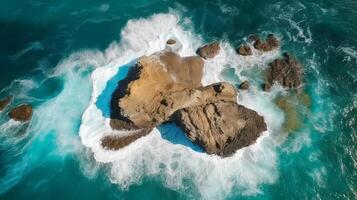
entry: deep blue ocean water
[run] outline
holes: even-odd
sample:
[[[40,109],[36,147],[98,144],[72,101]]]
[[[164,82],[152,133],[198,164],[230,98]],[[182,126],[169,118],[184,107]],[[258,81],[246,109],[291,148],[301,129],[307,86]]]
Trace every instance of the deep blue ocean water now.
[[[23,102],[33,104],[35,112],[29,127],[9,121],[5,111],[0,114],[0,200],[27,199],[214,199],[218,196],[207,196],[193,180],[185,179],[179,183],[183,187],[171,187],[163,182],[164,178],[160,174],[149,174],[127,187],[117,184],[108,172],[110,165],[96,162],[92,153],[82,143],[78,134],[83,114],[91,99],[92,86],[91,75],[97,63],[106,62],[81,52],[104,52],[111,43],[121,41],[121,32],[130,19],[146,19],[155,14],[178,12],[181,18],[191,19],[190,26],[183,22],[181,27],[191,29],[206,42],[216,39],[222,39],[237,47],[247,35],[254,33],[274,33],[281,38],[283,45],[282,50],[293,53],[304,66],[305,89],[312,101],[310,114],[305,115],[303,128],[291,134],[276,149],[277,164],[274,181],[261,181],[258,192],[244,192],[241,185],[233,185],[231,190],[218,197],[226,199],[357,199],[357,193],[357,24],[357,2],[352,0],[314,0],[288,1],[216,0],[212,1],[194,0],[161,1],[157,0],[107,1],[61,1],[55,2],[42,0],[10,1],[5,0],[0,3],[0,97],[11,95],[15,98],[10,107]],[[159,128],[163,139],[201,151],[197,146],[189,146],[177,131],[170,135],[171,124]],[[234,69],[227,67],[221,76],[226,80],[238,84],[240,80],[233,75]],[[107,99],[104,91],[96,104],[104,106]],[[211,185],[212,191],[221,188],[221,180]],[[114,82],[108,82],[107,90],[112,91]],[[247,71],[249,77],[255,73]],[[106,115],[105,108],[101,114]]]

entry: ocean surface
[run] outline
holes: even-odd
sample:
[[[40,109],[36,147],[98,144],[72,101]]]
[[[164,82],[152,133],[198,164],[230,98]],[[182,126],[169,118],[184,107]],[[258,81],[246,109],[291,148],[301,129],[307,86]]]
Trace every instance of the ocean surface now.
[[[176,0],[107,0],[103,1],[67,0],[58,1],[38,0],[1,0],[0,8],[0,97],[13,96],[14,100],[0,115],[0,200],[37,199],[86,199],[242,199],[357,199],[357,2],[353,0],[301,0],[297,1],[267,0]],[[194,55],[196,48],[203,44],[215,40],[222,40],[222,51],[217,57],[206,62],[203,85],[224,80],[238,85],[243,80],[250,80],[251,88],[250,92],[240,92],[238,103],[255,110],[265,118],[268,129],[255,144],[238,151],[231,157],[223,159],[219,157],[206,155],[199,147],[189,142],[173,123],[160,126],[147,136],[118,151],[104,151],[99,144],[100,137],[108,133],[108,99],[118,80],[124,78],[128,68],[138,57],[163,49],[168,38],[176,38],[182,45],[181,56]],[[288,116],[276,104],[276,100],[284,91],[278,86],[268,93],[261,90],[262,79],[260,75],[269,63],[286,51],[290,52],[302,63],[304,72],[304,91],[310,99],[308,105],[294,100],[299,123],[296,129],[288,132],[283,128]],[[282,42],[282,49],[263,54],[256,52],[248,58],[237,55],[234,50],[254,32],[264,36],[273,32]],[[20,103],[28,103],[34,106],[34,114],[30,124],[22,124],[9,119],[6,112]]]

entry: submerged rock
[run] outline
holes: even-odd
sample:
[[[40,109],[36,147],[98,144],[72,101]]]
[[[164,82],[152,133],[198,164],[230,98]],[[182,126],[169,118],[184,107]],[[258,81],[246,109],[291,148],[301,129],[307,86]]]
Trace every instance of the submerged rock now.
[[[266,91],[270,90],[271,86],[275,83],[277,83],[283,86],[284,87],[291,89],[295,89],[299,88],[302,82],[301,80],[302,72],[302,67],[301,65],[294,57],[287,53],[283,53],[283,58],[274,60],[273,62],[269,64],[269,68],[265,71],[266,80],[264,86],[264,90]]]
[[[23,104],[11,110],[8,114],[10,118],[15,120],[18,121],[25,122],[31,119],[33,113],[32,108],[30,105]]]
[[[252,55],[252,51],[250,47],[248,45],[244,44],[240,46],[236,51],[239,55],[246,56]]]
[[[236,152],[239,149],[253,144],[263,131],[267,131],[267,127],[264,121],[264,118],[254,111],[238,104],[232,101],[218,101],[218,102],[197,106],[185,108],[176,113],[176,122],[185,132],[188,138],[193,142],[201,146],[207,153],[219,155],[224,157],[229,156]]]
[[[282,96],[276,99],[276,104],[280,109],[284,111],[285,115],[285,121],[283,125],[283,131],[287,133],[290,133],[295,131],[302,127],[303,123],[303,113],[307,113],[310,108],[311,104],[311,99],[309,95],[305,93],[295,94],[296,93],[291,93],[286,96]]]
[[[279,48],[280,44],[279,40],[272,34],[269,34],[266,39],[267,40],[263,41],[257,35],[253,35],[248,38],[253,41],[254,41],[254,48],[261,51],[268,52],[266,51],[271,51],[275,49]]]
[[[220,43],[218,42],[212,42],[214,43],[207,44],[201,47],[197,50],[197,54],[203,58],[207,59],[208,58],[212,58],[219,54],[220,50]]]
[[[240,84],[239,88],[243,90],[248,90],[249,88],[249,82],[246,80],[244,81]]]
[[[11,97],[7,97],[5,98],[0,100],[0,111],[4,110],[7,105],[9,105],[12,99]]]

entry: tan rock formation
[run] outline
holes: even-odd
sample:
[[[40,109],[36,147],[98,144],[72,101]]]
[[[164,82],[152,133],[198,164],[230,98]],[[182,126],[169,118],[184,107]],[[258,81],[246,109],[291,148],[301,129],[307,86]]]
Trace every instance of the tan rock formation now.
[[[129,134],[125,136],[110,135],[102,138],[102,146],[108,149],[118,149],[123,147],[141,137],[146,135],[155,127],[166,121],[174,120],[183,127],[189,138],[203,147],[208,153],[217,154],[223,156],[229,156],[238,149],[254,142],[261,132],[265,130],[266,126],[262,117],[255,112],[236,104],[237,92],[234,86],[228,83],[218,83],[202,87],[201,82],[203,71],[203,60],[197,56],[181,58],[179,55],[170,51],[162,51],[149,56],[141,57],[129,73],[126,79],[119,82],[117,91],[113,93],[112,105],[113,111],[112,118],[110,123],[113,129],[125,130],[129,130]],[[189,122],[188,119],[194,119]]]
[[[177,112],[177,118],[176,123],[183,129],[190,140],[204,148],[207,153],[212,154],[216,154],[222,156],[228,156],[234,153],[238,149],[248,146],[255,142],[263,131],[267,130],[263,117],[258,114],[254,111],[237,104],[236,102],[228,101],[220,101],[204,105],[185,108]]]

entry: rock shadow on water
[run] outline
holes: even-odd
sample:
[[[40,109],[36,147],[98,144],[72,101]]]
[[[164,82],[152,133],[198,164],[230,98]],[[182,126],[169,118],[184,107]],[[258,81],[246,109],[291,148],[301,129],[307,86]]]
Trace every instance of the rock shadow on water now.
[[[194,151],[203,153],[204,151],[201,147],[195,144],[188,139],[185,135],[185,134],[180,127],[179,127],[173,122],[166,122],[168,123],[164,123],[157,127],[160,133],[162,138],[169,141],[174,144],[179,144],[187,147],[193,150]]]
[[[121,89],[124,88],[126,84],[121,82],[126,79],[129,74],[130,70],[134,69],[135,64],[137,61],[137,59],[135,59],[130,62],[126,64],[119,67],[117,73],[111,78],[107,81],[105,88],[102,92],[98,97],[96,103],[97,108],[101,110],[103,117],[113,119],[118,117],[119,110],[118,109],[118,100],[124,93],[125,92]]]

